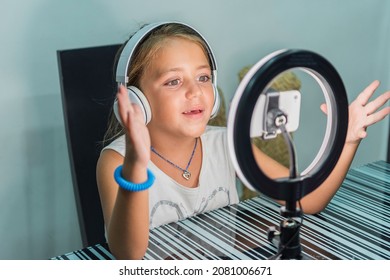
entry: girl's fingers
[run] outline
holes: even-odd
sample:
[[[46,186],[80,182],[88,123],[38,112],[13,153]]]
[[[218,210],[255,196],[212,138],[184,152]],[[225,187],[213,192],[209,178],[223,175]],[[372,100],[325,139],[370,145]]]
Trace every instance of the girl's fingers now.
[[[327,114],[327,105],[324,103],[320,105],[320,107],[321,111],[325,114]]]
[[[364,130],[360,130],[358,133],[358,137],[361,139],[365,138],[367,136],[367,132],[363,129]]]
[[[372,114],[378,109],[386,103],[390,98],[390,91],[389,91],[387,92],[386,92],[381,95],[374,100],[369,103],[365,106],[367,113],[368,114]]]
[[[144,123],[144,113],[142,111],[141,107],[138,105],[134,103],[132,103],[131,106],[133,111],[135,115],[135,117],[139,122]]]
[[[379,87],[380,83],[378,80],[375,80],[360,93],[356,100],[358,101],[360,105],[366,105],[368,101],[378,87]]]
[[[386,107],[379,111],[369,115],[367,118],[367,127],[376,123],[382,120],[388,115],[390,114],[390,107]]]
[[[127,126],[128,122],[128,114],[129,110],[131,113],[132,109],[131,103],[128,96],[127,89],[122,85],[120,85],[118,89],[117,97],[118,101],[118,108],[119,114],[121,118],[123,124]]]

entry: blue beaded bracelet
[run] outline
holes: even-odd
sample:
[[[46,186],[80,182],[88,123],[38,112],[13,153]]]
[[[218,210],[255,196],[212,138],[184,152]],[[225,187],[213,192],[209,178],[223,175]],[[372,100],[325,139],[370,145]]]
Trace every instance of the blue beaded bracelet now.
[[[120,187],[128,191],[135,192],[146,190],[152,186],[155,180],[155,177],[153,173],[148,169],[147,170],[147,175],[148,179],[144,183],[138,184],[133,183],[126,180],[122,177],[122,170],[123,166],[121,165],[116,168],[116,169],[114,173],[114,177],[116,182],[117,182]]]

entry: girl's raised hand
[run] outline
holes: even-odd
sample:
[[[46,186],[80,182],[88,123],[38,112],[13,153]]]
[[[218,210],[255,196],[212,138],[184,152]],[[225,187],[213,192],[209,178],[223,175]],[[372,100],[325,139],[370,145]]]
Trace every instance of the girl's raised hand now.
[[[146,167],[150,158],[150,145],[151,145],[149,133],[144,121],[142,112],[138,105],[131,103],[128,94],[127,90],[122,84],[119,88],[117,95],[118,103],[118,111],[124,128],[126,133],[126,152],[125,161],[130,161],[131,164],[136,165],[140,167]]]
[[[390,98],[390,90],[384,93],[375,99],[369,102],[369,100],[381,83],[377,80],[373,82],[359,94],[357,98],[350,104],[349,109],[349,122],[346,143],[358,143],[362,139],[366,137],[367,135],[366,129],[370,126],[378,122],[386,117],[390,112],[390,107],[386,107],[382,109],[379,108],[384,105]]]
[[[346,143],[356,144],[360,142],[361,140],[367,136],[366,129],[370,126],[378,122],[383,119],[390,114],[390,106],[380,109],[390,98],[390,91],[385,92],[375,99],[369,102],[369,100],[372,96],[377,88],[379,87],[380,83],[379,81],[375,80],[366,88],[361,92],[358,96],[349,106],[349,118],[348,129],[346,139]],[[322,111],[327,112],[325,104],[322,104],[321,107]]]

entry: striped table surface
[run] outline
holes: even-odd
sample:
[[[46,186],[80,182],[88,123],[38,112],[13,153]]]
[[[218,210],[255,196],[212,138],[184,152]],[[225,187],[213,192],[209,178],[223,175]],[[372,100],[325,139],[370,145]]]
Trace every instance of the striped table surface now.
[[[312,259],[390,259],[390,164],[383,161],[378,161],[350,170],[340,189],[325,210],[316,215],[304,215],[300,235],[303,258]],[[267,231],[272,226],[279,228],[279,224],[284,218],[279,214],[280,206],[268,198],[262,196],[243,201],[236,205],[226,207],[153,229],[150,233],[149,247],[144,258],[148,260],[153,259],[268,259],[274,256],[279,249],[267,239]],[[58,259],[114,259],[108,248],[107,244],[99,244],[53,258]]]

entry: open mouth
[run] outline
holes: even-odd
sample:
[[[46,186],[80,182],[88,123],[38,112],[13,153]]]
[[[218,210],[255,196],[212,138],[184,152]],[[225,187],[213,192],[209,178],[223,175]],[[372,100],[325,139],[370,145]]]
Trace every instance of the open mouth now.
[[[196,110],[192,110],[183,112],[184,115],[195,115],[200,114],[205,110],[197,109]]]

